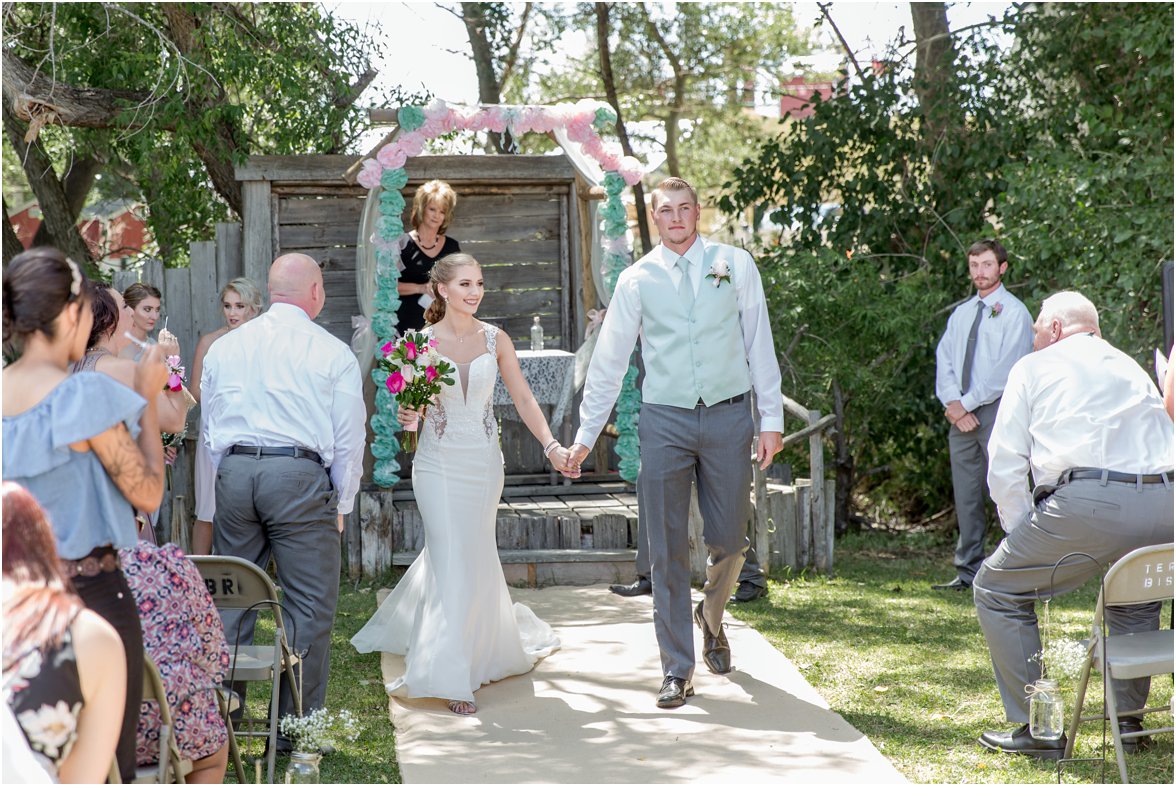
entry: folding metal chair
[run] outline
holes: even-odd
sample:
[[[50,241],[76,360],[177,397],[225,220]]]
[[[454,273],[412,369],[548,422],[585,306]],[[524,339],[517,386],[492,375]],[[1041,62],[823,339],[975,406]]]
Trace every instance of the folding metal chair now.
[[[182,759],[175,737],[175,728],[162,679],[157,668],[149,656],[144,653],[143,686],[143,700],[155,700],[159,707],[161,723],[159,738],[159,759],[158,764],[138,767],[133,783],[183,784],[187,775],[192,769],[192,762]]]
[[[1070,725],[1064,758],[1071,758],[1079,724],[1084,721],[1109,720],[1122,783],[1129,783],[1122,738],[1138,738],[1149,734],[1172,732],[1173,726],[1149,729],[1121,735],[1118,724],[1120,717],[1140,716],[1156,712],[1170,712],[1170,705],[1136,708],[1118,708],[1110,679],[1131,679],[1173,673],[1173,633],[1171,629],[1114,635],[1105,632],[1105,611],[1107,607],[1132,605],[1173,599],[1176,577],[1173,573],[1174,544],[1162,544],[1133,550],[1115,562],[1106,574],[1095,610],[1092,637],[1088,644],[1087,656],[1077,688],[1074,712]],[[1088,716],[1081,715],[1091,668],[1098,668],[1103,675],[1106,714]]]
[[[275,642],[271,645],[240,645],[240,633],[239,626],[226,626],[225,634],[232,647],[229,682],[268,682],[272,685],[270,707],[267,717],[242,716],[233,729],[229,716],[229,707],[222,694],[217,694],[233,736],[246,738],[267,737],[267,782],[273,784],[279,722],[280,679],[284,673],[290,685],[296,713],[302,715],[301,677],[295,667],[300,661],[290,645],[276,588],[266,573],[249,561],[232,556],[191,556],[205,582],[214,603],[219,611],[252,612],[268,608],[275,622]],[[236,740],[231,739],[230,752],[239,782],[245,782]],[[266,731],[254,730],[258,726],[266,726]]]

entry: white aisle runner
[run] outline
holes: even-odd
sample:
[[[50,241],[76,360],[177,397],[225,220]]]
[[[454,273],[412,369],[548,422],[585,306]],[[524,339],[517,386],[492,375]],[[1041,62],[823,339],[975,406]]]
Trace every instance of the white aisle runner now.
[[[441,700],[389,699],[403,783],[894,783],[907,782],[869,740],[829,708],[788,659],[751,628],[727,615],[735,672],[721,676],[710,674],[701,661],[701,634],[696,630],[695,696],[682,708],[661,711],[654,704],[661,673],[653,628],[651,597],[619,598],[600,585],[588,587],[552,587],[539,590],[511,589],[513,600],[525,603],[555,628],[563,647],[531,672],[483,687],[476,693],[478,713],[464,718],[449,712]],[[404,672],[402,656],[382,655],[383,679],[388,683]]]

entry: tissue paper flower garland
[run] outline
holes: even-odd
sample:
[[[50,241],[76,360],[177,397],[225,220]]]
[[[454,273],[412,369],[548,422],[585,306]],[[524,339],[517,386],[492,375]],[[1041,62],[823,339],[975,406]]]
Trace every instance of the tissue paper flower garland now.
[[[398,307],[399,253],[406,239],[402,216],[406,203],[399,191],[407,184],[406,160],[421,154],[427,140],[458,130],[510,132],[516,136],[528,132],[548,133],[559,127],[607,172],[604,183],[607,199],[600,212],[604,237],[603,274],[610,294],[621,271],[630,263],[626,213],[620,195],[625,186],[638,183],[645,171],[638,159],[624,155],[618,143],[602,141],[599,133],[617,122],[615,112],[606,103],[585,99],[573,104],[546,106],[514,106],[452,107],[437,99],[425,107],[402,106],[396,115],[401,134],[378,151],[374,159],[366,159],[356,180],[367,189],[381,188],[375,238],[377,286],[373,304],[372,328],[379,347],[395,339]],[[371,417],[375,438],[372,448],[375,464],[373,479],[379,486],[390,487],[398,481],[399,424],[395,416],[395,399],[384,384],[388,373],[377,367],[371,373],[377,387],[375,414]],[[641,400],[635,386],[637,370],[631,361],[617,405],[618,450],[621,477],[635,483],[639,463],[636,421]]]

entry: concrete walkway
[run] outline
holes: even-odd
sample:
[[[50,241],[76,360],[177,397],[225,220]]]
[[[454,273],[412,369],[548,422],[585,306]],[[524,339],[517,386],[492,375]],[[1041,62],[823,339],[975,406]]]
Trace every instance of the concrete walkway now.
[[[539,664],[532,672],[483,687],[477,693],[478,713],[469,717],[455,716],[438,700],[389,699],[403,783],[694,783],[893,783],[906,781],[867,739],[832,710],[786,658],[754,630],[728,616],[728,631],[736,670],[722,677],[708,673],[700,658],[693,683],[698,694],[679,710],[657,710],[654,701],[661,675],[652,622],[651,598],[623,599],[600,586],[510,590],[515,600],[526,604],[555,628],[563,648]],[[383,654],[382,667],[386,683],[403,673],[403,657]],[[701,637],[696,629],[696,652],[701,653]]]

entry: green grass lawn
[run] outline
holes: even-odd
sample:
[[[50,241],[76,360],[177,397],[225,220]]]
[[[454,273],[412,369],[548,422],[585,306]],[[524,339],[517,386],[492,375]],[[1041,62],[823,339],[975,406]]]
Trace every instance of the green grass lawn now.
[[[769,598],[730,608],[788,656],[834,709],[868,737],[910,781],[920,783],[1056,783],[1055,767],[1026,758],[991,754],[976,745],[978,735],[987,729],[1008,729],[970,593],[932,591],[929,584],[951,577],[951,548],[943,536],[866,534],[837,541],[835,578],[774,576]],[[358,655],[348,641],[375,610],[375,588],[392,585],[394,576],[386,580],[342,585],[333,638],[328,707],[350,709],[360,724],[359,736],[322,761],[322,783],[400,783],[395,741],[377,655]],[[1089,625],[1098,586],[1094,584],[1051,603],[1052,620],[1062,635],[1081,639]],[[1153,750],[1129,757],[1129,773],[1134,783],[1173,783],[1172,735],[1160,735]],[[1068,765],[1062,780],[1067,783],[1103,783],[1099,763]],[[1101,746],[1101,725],[1089,722],[1081,730],[1076,755],[1096,756]],[[1172,696],[1172,679],[1164,676],[1153,681],[1151,704],[1169,702]],[[1119,782],[1112,748],[1108,748],[1105,783]],[[1101,683],[1095,676],[1087,699],[1089,708],[1101,700]],[[1150,725],[1171,724],[1171,715],[1150,715]],[[264,690],[250,693],[250,706],[265,701]],[[280,783],[286,759],[279,758],[277,777]],[[1166,626],[1171,615],[1166,607],[1162,617]]]
[[[1008,729],[970,592],[935,592],[929,586],[952,576],[950,547],[926,535],[867,534],[837,541],[835,578],[805,577],[771,582],[769,598],[731,608],[737,617],[752,625],[789,658],[835,710],[866,735],[910,781],[921,783],[1056,783],[1055,767],[1023,757],[991,754],[975,743],[985,729]],[[1085,638],[1097,595],[1097,582],[1050,603],[1054,628],[1073,639]],[[1173,783],[1172,734],[1158,736],[1154,749],[1128,758],[1129,776],[1134,783]],[[1097,756],[1102,742],[1101,723],[1087,723],[1081,728],[1075,756]],[[1098,762],[1067,765],[1062,780],[1068,783],[1103,783]],[[1153,679],[1150,704],[1169,702],[1173,693],[1171,677]],[[1101,680],[1095,674],[1087,698],[1088,709],[1101,702]],[[1109,747],[1105,783],[1119,783],[1113,748]],[[1149,715],[1149,725],[1171,725],[1171,714]],[[1162,616],[1165,627],[1171,617],[1167,607]],[[1069,712],[1072,708],[1072,691],[1067,694]]]

